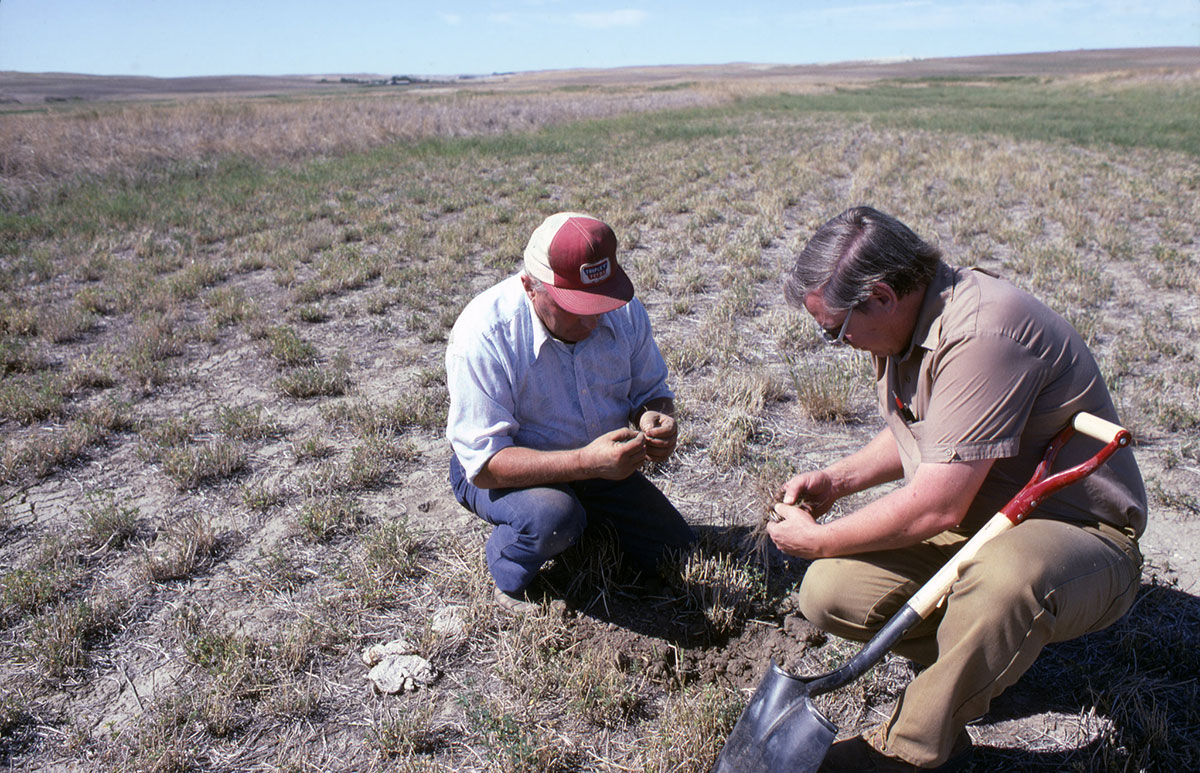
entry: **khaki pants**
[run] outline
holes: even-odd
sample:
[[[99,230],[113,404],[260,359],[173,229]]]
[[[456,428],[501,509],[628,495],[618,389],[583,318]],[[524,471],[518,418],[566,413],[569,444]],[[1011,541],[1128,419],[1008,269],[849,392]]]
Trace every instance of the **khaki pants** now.
[[[985,714],[992,699],[1018,680],[1048,643],[1068,640],[1109,626],[1131,608],[1139,586],[1141,559],[1134,537],[1107,525],[1083,526],[1032,518],[987,543],[972,561],[965,563],[947,601],[896,645],[894,651],[928,667],[907,686],[882,733],[884,752],[919,766],[933,767],[947,760],[954,740],[968,722]],[[966,540],[961,536],[945,533],[910,548],[816,561],[809,567],[799,592],[800,608],[806,618],[824,630],[847,639],[867,641]]]

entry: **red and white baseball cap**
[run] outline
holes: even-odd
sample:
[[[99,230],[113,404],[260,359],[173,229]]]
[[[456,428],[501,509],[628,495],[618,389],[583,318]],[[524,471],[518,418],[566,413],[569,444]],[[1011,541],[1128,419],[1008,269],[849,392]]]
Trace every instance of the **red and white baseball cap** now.
[[[526,273],[542,282],[551,298],[558,306],[571,313],[581,315],[601,314],[619,308],[632,299],[634,292],[632,282],[616,261],[617,238],[609,226],[595,217],[565,211],[550,216],[534,231],[523,255]]]

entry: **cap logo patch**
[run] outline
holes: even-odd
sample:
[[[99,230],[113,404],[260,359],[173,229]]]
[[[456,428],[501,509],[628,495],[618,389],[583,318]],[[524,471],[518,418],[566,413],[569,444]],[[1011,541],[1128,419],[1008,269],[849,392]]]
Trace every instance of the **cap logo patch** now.
[[[608,257],[596,262],[583,264],[580,268],[580,279],[586,285],[591,285],[600,283],[605,281],[610,277],[611,271],[611,265]]]

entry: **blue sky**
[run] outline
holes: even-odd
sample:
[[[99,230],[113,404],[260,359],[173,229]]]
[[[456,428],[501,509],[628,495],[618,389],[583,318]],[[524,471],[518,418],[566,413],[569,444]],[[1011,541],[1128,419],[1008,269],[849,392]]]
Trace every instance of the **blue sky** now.
[[[1200,46],[1200,0],[1008,0],[1002,3],[985,0],[759,0],[654,2],[634,0],[425,0],[421,2],[272,0],[0,0],[0,70],[167,76],[238,74],[322,74],[357,73],[446,75],[586,67],[744,62],[800,64],[869,59],[915,58],[1142,46]]]

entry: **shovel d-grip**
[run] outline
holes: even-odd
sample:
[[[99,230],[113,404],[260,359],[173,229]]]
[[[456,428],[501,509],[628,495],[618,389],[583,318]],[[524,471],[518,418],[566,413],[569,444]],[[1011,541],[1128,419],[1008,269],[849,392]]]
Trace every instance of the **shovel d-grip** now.
[[[962,564],[974,557],[983,544],[1020,523],[1047,496],[1093,473],[1117,451],[1131,442],[1131,435],[1126,429],[1088,413],[1079,413],[1052,439],[1030,481],[959,550],[952,559],[930,578],[848,663],[831,672],[810,678],[789,674],[772,662],[730,735],[714,767],[714,773],[809,773],[818,769],[837,733],[837,728],[813,704],[811,698],[850,684],[875,665],[910,629],[926,617],[941,603],[958,577]],[[1107,444],[1098,453],[1083,462],[1052,475],[1050,470],[1058,453],[1077,431]]]

